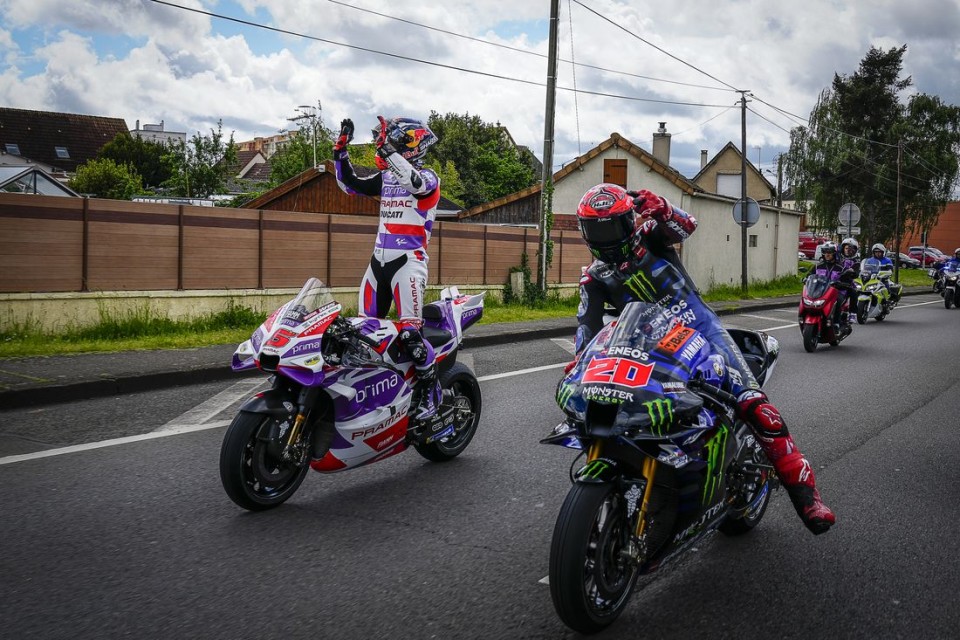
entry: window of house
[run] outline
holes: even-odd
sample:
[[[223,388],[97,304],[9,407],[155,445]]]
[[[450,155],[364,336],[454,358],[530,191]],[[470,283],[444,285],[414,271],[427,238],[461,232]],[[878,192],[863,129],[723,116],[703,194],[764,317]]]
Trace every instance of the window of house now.
[[[66,147],[56,146],[55,148],[56,154],[59,159],[69,159],[70,157],[69,153]]]
[[[20,152],[18,144],[6,143],[5,148],[6,153],[14,155],[20,155]]]
[[[619,185],[625,189],[627,186],[627,159],[605,159],[603,166],[603,182]]]
[[[717,174],[717,189],[716,193],[720,195],[737,198],[741,198],[741,176],[738,172],[737,174]]]
[[[757,247],[757,235],[749,235],[748,238],[748,243],[749,247]]]

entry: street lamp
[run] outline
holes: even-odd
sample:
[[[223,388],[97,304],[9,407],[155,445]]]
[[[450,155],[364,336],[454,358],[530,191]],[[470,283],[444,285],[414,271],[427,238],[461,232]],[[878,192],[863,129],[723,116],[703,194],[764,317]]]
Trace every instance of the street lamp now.
[[[316,148],[317,146],[317,123],[318,113],[320,109],[320,101],[317,106],[309,105],[297,105],[298,115],[286,120],[299,123],[305,119],[309,120],[311,124],[313,156],[313,167],[317,166]]]

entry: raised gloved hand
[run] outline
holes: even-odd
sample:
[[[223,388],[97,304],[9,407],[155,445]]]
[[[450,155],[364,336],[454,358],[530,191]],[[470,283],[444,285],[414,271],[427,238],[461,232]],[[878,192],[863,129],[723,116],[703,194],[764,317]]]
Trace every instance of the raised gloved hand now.
[[[341,121],[341,127],[339,136],[333,148],[336,151],[340,151],[346,148],[347,144],[353,139],[354,125],[351,119],[348,118]]]
[[[375,140],[376,153],[382,157],[384,157],[396,151],[393,145],[387,137],[387,133],[389,122],[382,116],[378,115],[379,125],[378,129],[373,130],[377,133]]]
[[[627,191],[628,195],[633,197],[634,210],[641,216],[645,218],[652,218],[663,223],[672,217],[673,209],[669,202],[664,198],[644,189],[637,191]]]

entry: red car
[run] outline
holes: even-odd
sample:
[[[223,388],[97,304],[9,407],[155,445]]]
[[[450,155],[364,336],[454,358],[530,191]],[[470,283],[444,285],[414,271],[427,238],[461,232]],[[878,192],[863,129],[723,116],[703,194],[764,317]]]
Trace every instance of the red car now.
[[[829,238],[815,235],[811,232],[802,232],[799,233],[799,252],[804,254],[809,259],[814,259],[816,248],[820,245],[829,240]]]
[[[949,258],[937,249],[929,246],[926,249],[926,256],[921,260],[921,256],[923,253],[923,246],[912,246],[908,248],[910,257],[921,261],[923,266],[932,266],[946,261]]]

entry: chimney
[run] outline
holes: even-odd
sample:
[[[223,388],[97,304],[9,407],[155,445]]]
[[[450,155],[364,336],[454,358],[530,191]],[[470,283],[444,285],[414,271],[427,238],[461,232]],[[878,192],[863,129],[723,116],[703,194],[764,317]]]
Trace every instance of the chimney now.
[[[701,170],[707,165],[708,161],[708,152],[706,149],[702,149],[700,153],[700,168]]]
[[[140,129],[140,123],[139,119],[136,120],[135,131],[139,131]]]
[[[653,150],[652,155],[663,164],[669,166],[670,158],[670,142],[671,134],[666,132],[666,122],[660,122],[658,130],[653,135]]]

